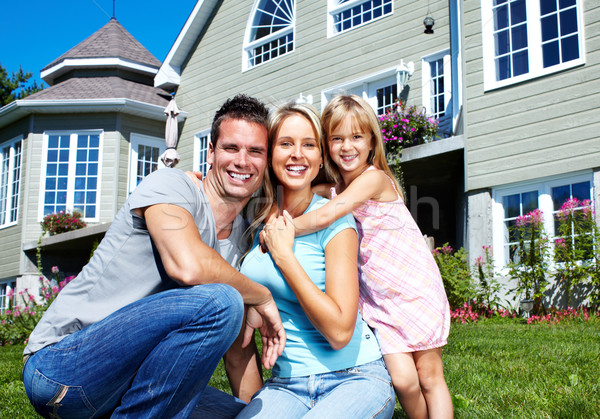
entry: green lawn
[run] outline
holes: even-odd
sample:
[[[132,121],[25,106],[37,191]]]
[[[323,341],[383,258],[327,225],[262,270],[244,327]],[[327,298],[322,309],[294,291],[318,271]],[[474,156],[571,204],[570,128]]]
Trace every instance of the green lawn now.
[[[514,322],[495,323],[487,320],[476,324],[453,324],[448,345],[444,350],[444,359],[446,379],[455,403],[455,417],[461,418],[600,418],[600,320],[554,325],[530,325]],[[37,417],[26,398],[20,378],[22,346],[0,347],[0,418],[20,419]],[[228,385],[221,365],[210,384],[228,392]],[[406,417],[398,407],[394,417],[401,418]]]

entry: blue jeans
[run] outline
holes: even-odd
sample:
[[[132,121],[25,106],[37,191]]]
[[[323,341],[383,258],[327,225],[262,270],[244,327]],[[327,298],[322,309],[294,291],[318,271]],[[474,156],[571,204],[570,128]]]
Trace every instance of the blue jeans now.
[[[307,376],[287,378],[274,377],[266,381],[261,390],[257,392],[251,401],[236,418],[316,418],[392,418],[395,406],[395,395],[390,377],[381,359],[373,362],[339,371]]]
[[[220,359],[239,333],[243,317],[243,302],[239,293],[230,286],[221,283],[169,290],[144,298],[121,309],[102,320],[70,335],[59,342],[44,348],[30,357],[24,366],[23,379],[27,395],[38,413],[46,417],[76,418],[105,416],[112,413],[112,417],[148,418],[153,417],[189,417],[197,406],[210,378]]]

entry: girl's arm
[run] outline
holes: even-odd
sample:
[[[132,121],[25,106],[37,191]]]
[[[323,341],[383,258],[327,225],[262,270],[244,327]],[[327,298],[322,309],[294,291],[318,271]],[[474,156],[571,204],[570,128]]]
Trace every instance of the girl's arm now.
[[[364,172],[348,185],[345,190],[319,209],[297,217],[293,219],[296,236],[301,236],[315,232],[326,228],[336,220],[350,213],[368,200],[378,200],[387,187],[390,183],[385,173],[379,170],[371,170]]]
[[[334,350],[338,350],[346,346],[351,339],[353,334],[358,310],[358,272],[357,268],[358,240],[356,232],[350,228],[341,231],[330,240],[325,249],[326,281],[324,293],[310,279],[294,255],[292,248],[294,241],[294,228],[290,218],[279,217],[261,233],[264,237],[274,261],[296,296],[305,313],[313,325],[329,343]],[[284,216],[289,217],[286,211]]]

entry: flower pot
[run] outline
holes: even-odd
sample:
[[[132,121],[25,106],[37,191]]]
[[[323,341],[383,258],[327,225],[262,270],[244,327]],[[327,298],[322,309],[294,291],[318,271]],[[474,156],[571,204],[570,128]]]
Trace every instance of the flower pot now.
[[[531,299],[524,299],[520,300],[520,307],[523,312],[527,313],[527,317],[531,311],[532,310],[534,305],[534,301]]]

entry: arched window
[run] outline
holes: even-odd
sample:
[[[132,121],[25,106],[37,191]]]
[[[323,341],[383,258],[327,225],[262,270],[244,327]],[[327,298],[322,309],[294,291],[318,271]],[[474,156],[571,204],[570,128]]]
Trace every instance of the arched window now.
[[[294,50],[295,3],[294,0],[257,0],[251,14],[246,32],[244,51],[244,61],[243,66],[244,70],[249,69],[280,56],[290,52]]]
[[[328,0],[328,36],[332,36],[352,29],[372,21],[392,14],[393,10],[393,0]]]

